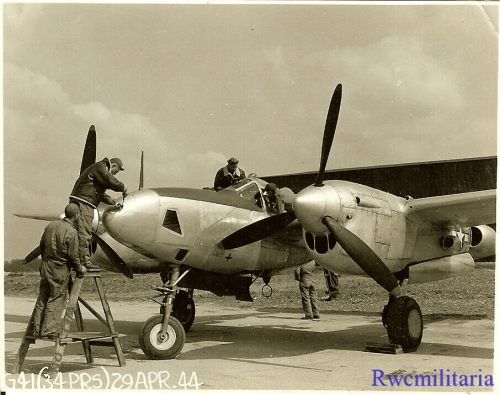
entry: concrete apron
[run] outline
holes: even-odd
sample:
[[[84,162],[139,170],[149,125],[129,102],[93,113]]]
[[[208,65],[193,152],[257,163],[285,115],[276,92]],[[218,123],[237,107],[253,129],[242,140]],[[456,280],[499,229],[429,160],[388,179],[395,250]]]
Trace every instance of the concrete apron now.
[[[364,352],[366,342],[388,343],[388,339],[379,314],[363,313],[346,313],[322,311],[320,322],[299,320],[303,314],[299,311],[258,310],[221,307],[215,303],[198,304],[195,324],[186,335],[186,344],[176,360],[150,361],[139,347],[138,334],[144,321],[158,312],[158,305],[146,300],[142,303],[109,302],[126,358],[126,366],[119,367],[113,347],[93,347],[94,364],[87,364],[80,343],[68,345],[63,358],[59,377],[49,382],[43,378],[44,369],[51,365],[54,349],[54,342],[40,341],[30,347],[20,375],[9,375],[36,299],[5,297],[5,373],[1,388],[50,389],[92,389],[96,390],[127,389],[147,390],[151,389],[268,390],[341,390],[492,391],[494,323],[485,317],[439,316],[424,316],[424,338],[417,352],[395,355]],[[100,331],[104,327],[83,308],[85,323],[88,331]],[[99,301],[89,303],[99,312],[103,311]]]

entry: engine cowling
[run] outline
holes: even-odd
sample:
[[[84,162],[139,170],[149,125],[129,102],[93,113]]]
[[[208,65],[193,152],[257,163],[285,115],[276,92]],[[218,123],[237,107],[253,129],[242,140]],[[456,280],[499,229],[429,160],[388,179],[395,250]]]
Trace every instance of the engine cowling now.
[[[481,225],[472,227],[471,228],[471,240],[469,252],[474,259],[475,260],[488,257],[495,255],[496,239],[496,234],[495,230],[490,227],[486,225]]]

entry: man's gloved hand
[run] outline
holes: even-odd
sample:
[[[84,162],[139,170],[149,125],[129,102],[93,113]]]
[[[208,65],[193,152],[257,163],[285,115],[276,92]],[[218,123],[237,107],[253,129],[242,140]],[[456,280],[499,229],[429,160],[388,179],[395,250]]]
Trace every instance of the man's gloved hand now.
[[[82,265],[80,266],[79,266],[76,272],[77,273],[77,277],[80,278],[84,277],[84,275],[87,271],[87,270],[84,265],[83,267]]]
[[[122,193],[123,197],[127,196],[128,192],[127,194],[127,186],[124,186],[124,189]]]

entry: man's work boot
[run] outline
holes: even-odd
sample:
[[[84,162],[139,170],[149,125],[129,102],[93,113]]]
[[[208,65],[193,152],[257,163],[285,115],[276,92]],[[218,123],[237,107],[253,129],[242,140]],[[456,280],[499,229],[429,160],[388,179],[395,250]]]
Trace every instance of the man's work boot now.
[[[91,259],[86,258],[85,261],[85,265],[84,263],[85,268],[92,270],[92,269],[96,269],[100,270],[100,267],[92,264],[90,260]]]

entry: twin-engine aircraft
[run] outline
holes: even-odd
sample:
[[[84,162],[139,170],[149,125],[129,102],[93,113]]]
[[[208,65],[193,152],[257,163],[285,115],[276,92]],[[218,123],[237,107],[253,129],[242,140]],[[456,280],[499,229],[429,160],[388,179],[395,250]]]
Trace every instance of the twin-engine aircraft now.
[[[475,258],[490,256],[495,253],[495,230],[485,225],[496,222],[496,189],[419,199],[403,198],[352,182],[323,180],[340,110],[342,87],[339,83],[333,94],[325,126],[319,171],[315,183],[294,196],[292,211],[276,214],[267,210],[262,193],[267,182],[252,175],[223,191],[181,188],[143,188],[141,159],[141,179],[138,190],[129,194],[116,206],[100,206],[94,222],[94,240],[98,245],[91,261],[110,271],[119,271],[132,278],[134,273],[160,272],[164,285],[156,288],[162,297],[160,312],[145,322],[139,335],[140,345],[145,354],[154,359],[174,359],[181,351],[185,341],[185,334],[195,320],[194,289],[208,290],[218,295],[234,295],[241,300],[252,300],[248,289],[255,278],[262,277],[267,285],[272,275],[286,268],[297,266],[313,259],[321,266],[337,273],[370,276],[389,293],[389,300],[382,313],[382,320],[391,343],[400,344],[405,351],[415,350],[422,341],[423,323],[420,307],[415,300],[402,294],[401,285],[406,278],[409,283],[434,281],[468,273],[474,269],[473,250]],[[90,128],[81,169],[95,162],[95,130]],[[36,250],[26,258],[36,255]]]

